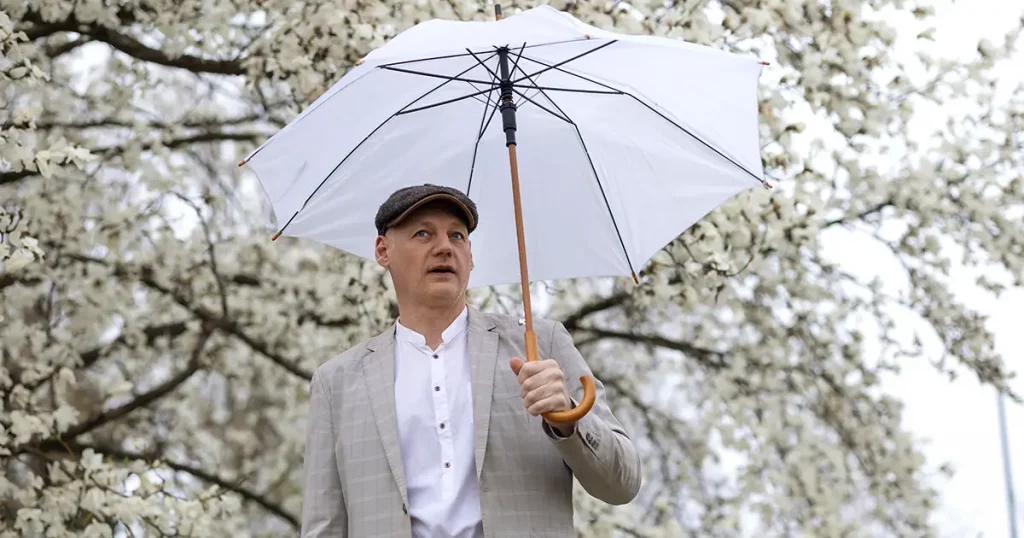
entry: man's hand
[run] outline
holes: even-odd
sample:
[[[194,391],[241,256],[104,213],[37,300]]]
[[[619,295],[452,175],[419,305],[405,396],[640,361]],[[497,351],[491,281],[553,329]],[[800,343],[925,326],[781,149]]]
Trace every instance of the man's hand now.
[[[517,376],[517,380],[521,388],[521,395],[528,413],[535,417],[551,411],[564,411],[572,409],[572,403],[564,382],[564,374],[556,361],[551,359],[528,362],[514,356],[509,362],[512,372]],[[574,424],[549,424],[565,436],[571,435],[574,431]]]

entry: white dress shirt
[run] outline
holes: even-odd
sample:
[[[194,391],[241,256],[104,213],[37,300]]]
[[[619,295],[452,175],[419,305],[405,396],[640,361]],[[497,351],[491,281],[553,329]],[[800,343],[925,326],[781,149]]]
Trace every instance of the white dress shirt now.
[[[470,369],[467,345],[468,309],[464,311],[442,334],[442,343],[436,351],[429,348],[423,336],[397,323],[395,349],[395,398],[398,430],[408,498],[408,512],[411,519],[413,538],[482,538],[481,512],[474,456],[474,427]]]

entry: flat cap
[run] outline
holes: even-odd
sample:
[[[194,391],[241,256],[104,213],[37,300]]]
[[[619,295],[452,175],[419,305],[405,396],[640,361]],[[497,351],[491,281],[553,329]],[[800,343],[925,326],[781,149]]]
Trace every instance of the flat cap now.
[[[389,228],[398,224],[418,209],[428,203],[440,201],[447,202],[459,211],[463,217],[470,233],[475,230],[478,220],[478,215],[475,203],[461,191],[449,187],[430,184],[423,184],[400,189],[392,193],[389,197],[379,208],[375,218],[375,225],[379,235],[383,235]]]

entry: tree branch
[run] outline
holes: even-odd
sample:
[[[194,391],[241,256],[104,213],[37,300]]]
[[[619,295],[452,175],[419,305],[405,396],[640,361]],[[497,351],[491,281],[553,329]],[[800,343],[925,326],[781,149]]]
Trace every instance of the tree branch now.
[[[46,22],[36,13],[31,11],[25,14],[25,21],[32,23],[31,27],[22,29],[31,41],[61,32],[75,32],[105,43],[117,50],[139,60],[165,66],[184,69],[198,73],[207,73],[227,75],[246,75],[241,59],[223,60],[202,58],[197,56],[181,55],[172,57],[160,50],[148,47],[135,38],[98,25],[80,23],[73,15],[62,21]]]
[[[193,144],[232,141],[252,142],[264,140],[270,136],[266,133],[254,132],[205,132],[191,135],[173,138],[163,143],[151,143],[142,145],[142,151],[150,150],[159,145],[170,149],[174,149]],[[38,170],[30,170],[26,169],[18,172],[12,172],[0,173],[0,185],[16,182],[21,179],[39,174]],[[87,149],[90,153],[102,155],[108,158],[116,156],[124,152],[126,147],[122,144]]]
[[[186,322],[181,321],[171,323],[151,326],[141,330],[146,338],[147,343],[151,343],[157,338],[164,336],[171,338],[177,337],[186,331]],[[79,354],[82,361],[80,368],[87,368],[105,356],[108,351],[126,342],[126,338],[124,333],[108,344],[99,346]],[[56,367],[46,375],[29,384],[25,385],[28,390],[33,391],[50,380],[60,369]]]
[[[673,340],[657,335],[648,335],[618,331],[593,327],[578,327],[579,331],[592,334],[597,339],[615,339],[640,344],[664,348],[681,352],[698,360],[707,366],[718,368],[725,367],[725,353]]]
[[[223,478],[191,465],[165,460],[158,454],[134,452],[112,447],[107,447],[70,442],[63,445],[59,445],[47,447],[53,450],[69,449],[77,455],[87,449],[91,449],[97,453],[110,457],[131,460],[140,460],[155,465],[162,465],[178,471],[187,473],[206,482],[213,484],[236,493],[244,499],[260,506],[269,512],[285,520],[294,528],[299,529],[300,525],[297,517],[288,512],[281,506],[271,501],[264,496],[238,483],[233,483]]]
[[[151,121],[141,124],[137,124],[130,121],[110,117],[86,120],[73,120],[59,121],[55,119],[50,119],[34,122],[34,130],[67,129],[81,130],[93,128],[110,127],[133,128],[138,127],[149,130],[177,128],[211,129],[216,127],[233,126],[264,121],[276,124],[279,123],[261,114],[250,114],[248,115],[220,119],[212,118],[191,119],[185,118],[168,122],[162,121]],[[28,124],[17,124],[9,121],[0,124],[0,129],[7,129],[15,127],[30,128]]]
[[[151,267],[143,266],[130,270],[121,264],[111,263],[101,259],[77,254],[68,254],[67,258],[79,261],[99,264],[112,268],[115,275],[120,277],[135,278],[151,289],[166,295],[174,300],[177,304],[190,312],[209,326],[224,331],[245,343],[251,348],[294,375],[308,382],[313,374],[304,370],[293,364],[282,356],[273,352],[265,342],[260,341],[248,334],[234,321],[218,315],[201,306],[192,304],[187,298],[164,285],[156,280],[153,275],[154,271]]]
[[[186,368],[175,376],[153,389],[136,397],[128,403],[111,410],[99,413],[90,419],[71,428],[61,436],[65,439],[73,439],[78,436],[124,416],[139,408],[146,406],[169,393],[186,381],[199,370],[201,353],[212,333],[212,329],[206,329],[200,334],[199,339],[193,349]]]
[[[589,315],[615,307],[625,302],[632,294],[625,292],[620,292],[604,298],[585,304],[564,319],[562,323],[569,331],[578,327],[579,322]]]
[[[3,185],[16,182],[26,177],[37,175],[39,172],[31,170],[26,169],[16,172],[8,172],[0,173],[0,185]]]
[[[886,200],[866,209],[855,215],[850,216],[846,216],[828,221],[823,224],[821,228],[828,228],[837,225],[841,225],[856,220],[862,220],[867,217],[880,212],[893,205],[892,200]]]

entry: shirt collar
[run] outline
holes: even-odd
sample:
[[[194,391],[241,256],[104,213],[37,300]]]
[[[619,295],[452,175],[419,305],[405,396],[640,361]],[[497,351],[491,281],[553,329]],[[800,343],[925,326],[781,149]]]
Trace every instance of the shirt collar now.
[[[439,349],[448,345],[465,330],[468,324],[468,306],[464,308],[457,318],[442,332],[442,343]],[[396,323],[396,330],[395,335],[398,340],[421,347],[426,346],[426,341],[424,336],[404,326],[399,318]]]

